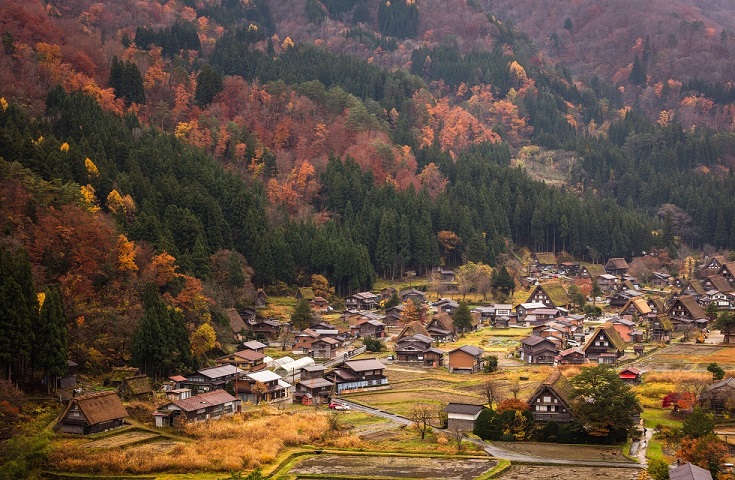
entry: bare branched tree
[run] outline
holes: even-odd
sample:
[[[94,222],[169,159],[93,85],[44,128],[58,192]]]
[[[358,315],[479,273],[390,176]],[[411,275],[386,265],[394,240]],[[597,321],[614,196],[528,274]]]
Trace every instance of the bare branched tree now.
[[[421,403],[414,405],[411,411],[409,417],[414,423],[421,434],[421,439],[424,439],[427,432],[430,427],[430,423],[434,415],[435,410],[433,406]]]

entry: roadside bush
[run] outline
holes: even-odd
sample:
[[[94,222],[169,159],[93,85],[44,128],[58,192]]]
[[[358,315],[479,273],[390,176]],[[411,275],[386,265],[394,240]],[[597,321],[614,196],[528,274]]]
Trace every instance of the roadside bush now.
[[[663,460],[659,458],[650,458],[647,472],[653,480],[669,480],[669,467],[667,463]]]
[[[559,429],[559,424],[553,421],[550,421],[543,426],[538,432],[537,435],[538,440],[544,442],[556,442]]]

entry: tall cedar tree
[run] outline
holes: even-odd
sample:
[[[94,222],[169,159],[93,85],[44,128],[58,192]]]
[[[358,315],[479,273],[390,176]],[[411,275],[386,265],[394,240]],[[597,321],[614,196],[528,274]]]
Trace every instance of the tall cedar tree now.
[[[223,91],[223,75],[209,65],[204,65],[197,77],[197,81],[195,93],[195,99],[197,106],[204,107],[212,102],[216,95]]]
[[[290,318],[293,327],[300,331],[309,327],[314,319],[313,313],[309,301],[305,299],[301,299],[297,304],[295,309]]]
[[[56,287],[45,290],[45,298],[40,310],[38,326],[34,329],[36,333],[36,351],[34,357],[35,366],[42,369],[48,392],[50,393],[52,382],[55,389],[56,379],[66,373],[67,369],[68,346],[67,327],[67,321],[59,291]]]
[[[33,327],[37,322],[38,312],[38,303],[33,282],[29,257],[25,251],[21,250],[17,252],[0,251],[0,364],[7,379],[12,381],[14,373],[16,379],[24,374],[30,358],[31,346],[34,340]]]
[[[110,71],[109,84],[115,91],[115,96],[125,100],[126,106],[132,103],[145,104],[146,102],[142,76],[136,64],[129,61],[119,61],[117,57],[113,57]]]
[[[467,303],[461,300],[457,309],[454,314],[453,319],[453,324],[455,328],[458,332],[463,333],[471,329],[472,325],[472,320],[471,313],[469,307]]]

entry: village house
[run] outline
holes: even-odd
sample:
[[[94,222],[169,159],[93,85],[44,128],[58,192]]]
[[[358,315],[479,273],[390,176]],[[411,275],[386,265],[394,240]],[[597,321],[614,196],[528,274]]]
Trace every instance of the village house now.
[[[367,359],[347,361],[335,368],[332,373],[327,375],[327,379],[332,381],[335,386],[337,394],[348,390],[383,389],[388,388],[388,380],[384,373],[385,365],[375,358]]]
[[[277,374],[268,370],[248,373],[238,380],[236,387],[237,397],[243,401],[258,404],[261,402],[271,403],[275,403],[287,401],[290,395],[291,384],[286,382]],[[255,387],[255,385],[263,385],[263,387]]]
[[[580,278],[593,280],[598,279],[599,276],[605,274],[604,266],[599,264],[593,264],[583,263],[580,267],[578,276]]]
[[[65,374],[57,379],[57,388],[64,389],[76,387],[77,382],[76,369],[78,364],[70,360],[67,360],[67,370]]]
[[[542,303],[548,308],[561,308],[568,309],[572,302],[563,285],[559,284],[547,284],[545,285],[537,285],[531,293],[525,303]]]
[[[550,375],[543,381],[531,396],[527,402],[531,408],[531,413],[535,421],[540,422],[546,422],[553,421],[559,423],[571,421],[570,395],[572,388],[566,377],[557,369],[554,369]]]
[[[265,344],[256,340],[253,340],[242,343],[242,348],[245,350],[249,350],[261,353],[264,353],[266,346]]]
[[[702,297],[706,295],[706,291],[699,280],[692,279],[682,288],[677,297],[686,296],[691,296],[696,299]]]
[[[565,262],[561,262],[559,265],[559,273],[567,276],[574,277],[578,276],[580,271],[580,263],[575,261],[569,261]]]
[[[249,324],[249,328],[257,339],[263,339],[266,341],[275,341],[280,337],[283,326],[281,322],[271,319],[256,319],[251,323]]]
[[[185,388],[181,388],[177,389],[173,389],[165,391],[166,398],[171,401],[175,401],[185,399],[191,397],[191,392],[192,393],[191,389]]]
[[[639,341],[643,339],[637,337],[642,336],[642,332],[640,335],[635,335],[636,329],[636,325],[633,321],[622,318],[617,317],[610,320],[612,323],[613,327],[618,333],[622,340],[626,343],[633,341]]]
[[[697,328],[706,328],[708,323],[708,319],[705,312],[693,296],[685,295],[674,300],[666,312],[670,318],[675,330],[679,331]]]
[[[652,314],[658,314],[666,312],[666,304],[663,298],[658,297],[654,297],[648,299],[647,303]]]
[[[316,312],[327,312],[329,308],[329,304],[328,300],[320,296],[316,296],[309,301],[311,305],[312,310]]]
[[[669,470],[669,480],[713,480],[712,474],[707,470],[691,463],[685,463]]]
[[[243,332],[247,330],[247,326],[245,322],[237,310],[233,308],[228,308],[226,312],[229,322],[230,328],[236,340],[240,341],[243,337]]]
[[[484,351],[478,347],[468,345],[464,345],[447,352],[449,373],[477,373],[483,370],[484,363],[483,357]]]
[[[425,336],[431,338],[429,333],[426,329],[424,325],[419,321],[412,321],[405,325],[399,334],[395,337],[394,341],[396,342],[402,339],[413,335],[420,334]]]
[[[309,351],[307,352],[312,358],[327,359],[332,359],[336,357],[337,351],[340,347],[340,342],[333,338],[325,336],[316,339],[312,342]]]
[[[245,371],[256,371],[266,368],[264,361],[265,356],[262,352],[246,349],[227,355],[220,357],[215,360],[218,365],[231,365],[239,368]]]
[[[722,265],[720,269],[717,273],[718,275],[722,275],[731,285],[735,285],[735,262],[727,262]]]
[[[639,291],[629,282],[622,282],[609,298],[609,303],[610,307],[621,308],[627,304],[631,299],[638,298],[643,298],[643,294]]]
[[[122,426],[128,414],[120,399],[115,391],[102,391],[71,398],[54,428],[64,433],[79,434],[90,434],[97,433]]]
[[[146,375],[134,375],[136,376],[126,377],[118,388],[118,393],[122,398],[127,400],[138,399],[142,399],[148,397],[152,397],[153,391],[149,380]]]
[[[531,321],[526,319],[527,317],[534,314],[535,310],[545,308],[547,308],[545,304],[536,302],[529,303],[523,303],[516,306],[516,314],[518,321]],[[535,315],[531,320],[535,320]]]
[[[408,300],[412,300],[415,304],[420,304],[424,302],[426,297],[426,293],[421,291],[414,288],[410,288],[408,289],[404,289],[399,292],[399,297],[402,303]]]
[[[315,405],[320,405],[329,403],[332,391],[334,386],[333,382],[321,377],[303,379],[295,383],[295,390],[293,394],[293,402],[308,406]]]
[[[355,325],[351,326],[350,331],[353,336],[364,338],[385,338],[385,324],[378,319],[362,318]]]
[[[262,288],[258,288],[256,292],[254,300],[254,303],[256,307],[263,307],[267,304],[268,298],[268,296]]]
[[[301,287],[296,290],[294,297],[298,300],[304,300],[309,301],[315,298],[316,295],[311,287]]]
[[[671,340],[674,328],[668,315],[662,313],[649,318],[648,331],[648,338],[652,341],[660,341],[667,342]]]
[[[446,298],[442,298],[433,304],[437,309],[437,313],[446,313],[450,315],[453,315],[459,305],[456,301]]]
[[[555,343],[553,337],[544,337],[532,335],[521,340],[520,353],[521,360],[530,364],[553,364],[556,356],[559,350],[558,339]]]
[[[711,275],[718,274],[722,266],[727,263],[727,257],[720,255],[714,255],[714,256],[706,258],[704,262],[700,265],[698,273],[700,278],[705,278]]]
[[[455,336],[455,330],[452,318],[448,313],[440,313],[432,318],[430,322],[427,324],[426,329],[434,341],[439,342],[450,342],[454,340]]]
[[[380,296],[379,297],[380,301],[387,301],[391,299],[395,293],[396,296],[397,294],[397,289],[394,287],[385,287],[387,288],[383,288],[380,292]]]
[[[386,309],[384,318],[382,320],[384,324],[390,326],[394,326],[402,322],[403,314],[405,307],[403,304],[400,304]]]
[[[119,388],[120,386],[126,378],[132,377],[140,374],[138,367],[124,367],[112,367],[112,371],[107,375],[104,381],[104,385],[110,387]]]
[[[557,260],[556,255],[552,252],[537,252],[533,254],[533,267],[538,271],[555,269],[557,266]]]
[[[200,369],[194,373],[185,376],[185,380],[178,385],[177,388],[189,388],[196,392],[205,392],[215,390],[224,390],[227,384],[234,381],[236,377],[245,371],[231,365],[222,365],[220,366],[212,367]]]
[[[605,265],[605,270],[608,274],[617,276],[621,276],[626,274],[629,268],[627,261],[623,258],[610,258]]]
[[[492,319],[494,316],[495,309],[494,306],[486,306],[484,307],[476,307],[471,310],[471,314],[478,323],[482,325],[491,325]]]
[[[361,292],[348,296],[345,300],[345,307],[349,309],[366,310],[372,310],[377,308],[378,298],[376,295],[371,292]]]
[[[637,296],[629,299],[621,309],[619,314],[622,316],[627,316],[631,318],[636,317],[643,320],[648,314],[652,313],[652,311],[646,300],[641,296]]]
[[[240,410],[240,400],[223,390],[219,390],[173,401],[159,408],[153,415],[155,419],[155,425],[158,427],[164,427],[176,425],[180,422],[194,422],[220,418],[224,416],[230,416]]]
[[[596,277],[598,286],[604,295],[609,295],[617,290],[620,284],[620,279],[616,276],[604,273]]]
[[[429,336],[418,334],[415,335],[404,337],[397,340],[394,348],[396,355],[397,361],[402,362],[417,363],[431,367],[443,366],[443,357],[445,352],[433,347],[433,339]]]
[[[666,288],[670,285],[671,280],[672,280],[669,274],[660,272],[653,272],[649,283],[652,287],[661,289]]]
[[[721,413],[727,410],[733,410],[735,403],[735,377],[729,377],[720,381],[707,386],[704,392],[700,395],[699,399],[702,405],[706,405],[711,410],[717,413]]]
[[[586,364],[590,362],[580,347],[573,347],[560,351],[554,360],[554,365],[575,365]]]
[[[485,407],[481,405],[458,403],[450,402],[443,410],[447,415],[447,428],[450,432],[456,430],[464,432],[471,433],[474,429],[476,421],[482,411]]]
[[[326,366],[323,364],[313,364],[302,367],[300,373],[300,377],[302,380],[309,379],[318,378],[322,378],[326,372]]]
[[[612,322],[608,322],[596,328],[584,346],[583,350],[590,361],[602,364],[614,364],[618,358],[622,356],[626,347],[625,343],[613,326]]]

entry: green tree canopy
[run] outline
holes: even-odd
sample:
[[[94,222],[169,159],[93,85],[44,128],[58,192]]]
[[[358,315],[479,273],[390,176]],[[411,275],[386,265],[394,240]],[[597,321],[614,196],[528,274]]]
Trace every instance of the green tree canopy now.
[[[472,319],[470,310],[469,305],[465,302],[461,300],[457,309],[454,314],[453,319],[453,324],[456,330],[462,333],[471,329],[472,325]]]
[[[640,406],[635,394],[627,384],[620,379],[615,371],[606,365],[600,365],[584,369],[570,381],[573,387],[571,396],[573,414],[583,425],[586,431],[593,436],[607,436],[619,429],[628,430],[633,427],[634,422],[633,417],[635,413],[640,412]]]
[[[297,304],[293,313],[290,318],[292,324],[295,329],[300,330],[308,328],[312,323],[314,318],[310,303],[305,299],[301,299]]]

